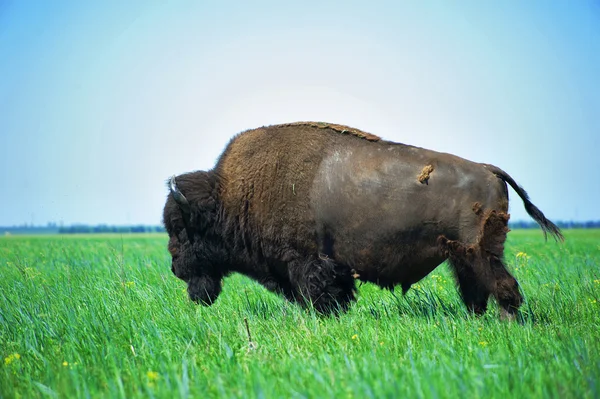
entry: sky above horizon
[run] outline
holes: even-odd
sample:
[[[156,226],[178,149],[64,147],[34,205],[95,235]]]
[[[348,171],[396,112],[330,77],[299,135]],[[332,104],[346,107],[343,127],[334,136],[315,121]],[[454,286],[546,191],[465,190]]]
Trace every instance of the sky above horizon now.
[[[0,226],[28,223],[159,224],[167,191],[165,180],[172,175],[212,167],[229,139],[239,131],[270,124],[307,120],[326,121],[353,126],[394,141],[420,146],[499,166],[527,190],[533,202],[552,220],[600,220],[600,23],[600,5],[597,1],[559,2],[532,1],[474,2],[410,1],[367,2],[186,1],[172,2],[134,1],[120,2],[32,1],[0,0]],[[529,220],[517,195],[511,190],[511,220]]]

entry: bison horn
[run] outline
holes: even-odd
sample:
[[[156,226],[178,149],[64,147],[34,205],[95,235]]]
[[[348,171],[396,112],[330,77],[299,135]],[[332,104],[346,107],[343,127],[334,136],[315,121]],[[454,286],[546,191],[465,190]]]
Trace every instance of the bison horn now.
[[[172,176],[169,182],[170,191],[181,210],[183,215],[183,220],[185,227],[186,232],[190,243],[194,244],[194,231],[191,227],[190,222],[191,212],[190,205],[188,201],[178,188],[176,182],[175,176]]]
[[[176,182],[175,176],[172,176],[169,183],[170,191],[173,197],[182,210],[188,215],[190,214],[190,206],[188,201],[178,188]]]

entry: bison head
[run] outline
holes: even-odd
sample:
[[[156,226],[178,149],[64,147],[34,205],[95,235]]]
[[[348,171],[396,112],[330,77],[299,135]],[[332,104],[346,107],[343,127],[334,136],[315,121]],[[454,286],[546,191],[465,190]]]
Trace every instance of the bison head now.
[[[163,222],[169,236],[168,249],[172,257],[172,263],[171,270],[176,276],[188,284],[188,292],[190,299],[195,302],[210,305],[216,300],[221,290],[221,281],[226,271],[223,266],[226,262],[227,252],[222,249],[217,238],[216,221],[218,204],[217,199],[217,177],[211,172],[199,171],[171,178],[169,184],[170,194],[165,205],[163,215]]]

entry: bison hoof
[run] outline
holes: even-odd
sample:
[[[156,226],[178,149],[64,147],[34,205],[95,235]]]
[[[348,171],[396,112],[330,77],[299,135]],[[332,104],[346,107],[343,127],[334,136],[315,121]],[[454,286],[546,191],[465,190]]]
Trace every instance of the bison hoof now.
[[[515,321],[517,317],[517,310],[501,308],[500,311],[500,320],[513,321]]]

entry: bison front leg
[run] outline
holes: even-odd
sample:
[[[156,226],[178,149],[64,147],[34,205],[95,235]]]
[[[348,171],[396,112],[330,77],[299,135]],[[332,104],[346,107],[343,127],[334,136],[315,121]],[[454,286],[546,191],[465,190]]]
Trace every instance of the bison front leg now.
[[[279,279],[272,275],[267,275],[256,279],[257,281],[267,289],[270,291],[283,296],[289,300],[294,301],[294,295],[293,290],[289,282]]]
[[[328,258],[312,258],[305,261],[295,261],[290,263],[289,267],[290,281],[293,288],[293,299],[304,304],[312,303],[315,309],[322,313],[329,313],[341,311],[345,311],[349,305],[355,298],[355,281],[349,268],[340,265]]]

